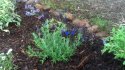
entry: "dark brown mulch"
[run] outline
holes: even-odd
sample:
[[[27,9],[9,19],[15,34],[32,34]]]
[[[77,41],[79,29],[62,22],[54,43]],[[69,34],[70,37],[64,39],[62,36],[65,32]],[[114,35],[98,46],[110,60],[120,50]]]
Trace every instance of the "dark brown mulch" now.
[[[14,49],[13,50],[14,58],[14,63],[19,67],[18,70],[124,70],[125,68],[125,67],[122,66],[122,61],[119,61],[112,58],[115,57],[111,54],[107,54],[101,55],[101,49],[103,45],[102,41],[99,38],[87,33],[86,30],[82,30],[86,32],[84,32],[84,37],[89,38],[85,40],[87,41],[82,44],[84,45],[79,46],[75,53],[68,62],[59,62],[55,64],[54,64],[50,62],[52,61],[48,60],[43,64],[40,63],[38,58],[36,57],[28,57],[28,56],[25,51],[27,47],[27,45],[32,44],[33,44],[32,37],[31,33],[37,30],[34,28],[37,26],[39,27],[41,24],[39,20],[35,17],[28,17],[24,15],[24,4],[19,2],[17,10],[20,15],[21,15],[22,19],[21,25],[22,26],[18,27],[14,25],[10,25],[9,30],[10,28],[10,34],[1,31],[0,34],[0,50],[4,52],[5,52],[10,48]]]

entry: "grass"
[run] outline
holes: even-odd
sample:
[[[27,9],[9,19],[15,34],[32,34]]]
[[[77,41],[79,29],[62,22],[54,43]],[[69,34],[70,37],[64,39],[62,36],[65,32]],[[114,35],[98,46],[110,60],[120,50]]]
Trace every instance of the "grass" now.
[[[42,3],[54,9],[58,9],[69,10],[73,10],[71,11],[75,10],[75,5],[70,1],[60,1],[58,2],[54,0],[41,0]]]
[[[109,23],[109,21],[103,18],[99,17],[95,17],[90,19],[92,25],[98,25],[101,30],[106,30],[107,27]]]

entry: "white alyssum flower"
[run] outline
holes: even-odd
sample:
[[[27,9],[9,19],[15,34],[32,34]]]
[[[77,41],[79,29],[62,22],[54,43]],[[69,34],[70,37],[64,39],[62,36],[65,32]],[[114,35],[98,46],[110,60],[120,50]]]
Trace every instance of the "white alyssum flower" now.
[[[3,60],[3,62],[6,58],[6,56],[1,56],[1,60]]]
[[[5,54],[9,55],[12,51],[14,49],[9,49],[7,53]]]
[[[0,59],[3,60],[7,59],[6,58],[5,54],[3,53],[0,54]]]
[[[2,65],[1,67],[0,65],[0,69],[3,69]]]

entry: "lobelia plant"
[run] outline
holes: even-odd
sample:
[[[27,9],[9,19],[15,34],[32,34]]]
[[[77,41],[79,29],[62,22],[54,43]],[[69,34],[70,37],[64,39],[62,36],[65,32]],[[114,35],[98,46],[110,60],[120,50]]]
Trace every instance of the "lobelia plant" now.
[[[120,26],[118,29],[114,28],[113,27],[111,34],[113,35],[107,38],[108,44],[107,42],[102,50],[102,53],[106,52],[111,53],[113,53],[114,54],[116,59],[124,59],[123,65],[125,65],[125,26]]]
[[[38,36],[36,33],[32,33],[32,34],[34,38],[34,42],[36,46],[36,47],[40,49],[39,51],[34,51],[31,47],[30,45],[28,48],[28,49],[27,53],[31,56],[39,56],[37,57],[41,58],[41,62],[43,63],[47,58],[52,59],[52,62],[56,63],[58,61],[67,61],[74,53],[76,46],[80,45],[80,34],[79,34],[75,37],[78,37],[73,41],[71,42],[69,38],[65,37],[62,37],[62,35],[61,30],[65,28],[65,24],[61,22],[59,22],[53,19],[49,20],[46,20],[45,25],[44,24],[42,28],[41,26],[42,37]],[[50,29],[51,25],[55,23],[57,23],[56,27],[52,32]]]
[[[15,13],[15,8],[16,0],[1,0],[0,3],[0,29],[3,30],[3,28],[8,27],[8,24],[9,26],[10,22],[13,22],[17,24],[18,25],[20,25],[20,20],[21,22],[20,16]]]

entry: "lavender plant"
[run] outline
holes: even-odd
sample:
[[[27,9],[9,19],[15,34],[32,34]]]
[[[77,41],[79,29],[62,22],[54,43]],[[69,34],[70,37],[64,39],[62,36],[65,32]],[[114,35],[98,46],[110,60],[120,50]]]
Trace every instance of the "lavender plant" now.
[[[62,29],[66,28],[64,24],[61,22],[56,21],[52,19],[53,20],[47,20],[43,26],[42,28],[41,26],[42,37],[39,36],[35,33],[32,34],[34,38],[34,42],[37,47],[38,48],[41,50],[37,51],[33,51],[33,50],[30,45],[27,52],[30,56],[37,56],[41,58],[41,62],[43,63],[47,58],[53,59],[51,60],[55,63],[58,61],[67,61],[70,57],[71,56],[73,55],[76,48],[76,46],[80,45],[80,34],[76,36],[76,37],[75,41],[71,42],[69,38],[65,37],[62,37],[62,32],[61,34]],[[55,24],[53,23],[57,23],[56,27],[53,31],[52,33],[50,30],[50,28],[52,24]]]
[[[3,30],[3,28],[8,27],[8,26],[10,23],[11,22],[16,22],[17,25],[20,25],[20,20],[21,22],[20,16],[15,13],[15,7],[16,1],[14,0],[1,0],[0,3],[0,29]]]
[[[107,52],[109,53],[113,53],[114,54],[116,59],[124,59],[123,65],[125,65],[125,26],[121,26],[117,29],[118,28],[113,28],[111,34],[113,35],[107,38],[108,44],[107,42],[102,50],[102,53]]]

